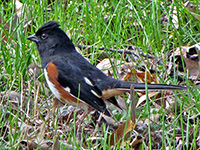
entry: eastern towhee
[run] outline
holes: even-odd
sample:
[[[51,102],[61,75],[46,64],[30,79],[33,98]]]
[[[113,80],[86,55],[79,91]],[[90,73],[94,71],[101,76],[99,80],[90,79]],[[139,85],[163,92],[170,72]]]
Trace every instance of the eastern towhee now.
[[[42,67],[44,70],[45,77],[48,85],[55,96],[58,99],[62,102],[71,104],[76,106],[79,102],[79,106],[86,109],[90,106],[101,112],[102,112],[106,115],[111,116],[106,106],[105,99],[120,108],[114,96],[116,96],[130,91],[130,86],[134,84],[134,89],[137,90],[145,89],[145,83],[137,83],[129,82],[118,80],[106,75],[101,71],[89,62],[80,54],[76,50],[72,42],[63,30],[59,28],[59,24],[54,21],[50,21],[41,26],[35,34],[28,37],[27,39],[35,42],[41,58],[42,63]],[[148,90],[179,90],[186,89],[186,87],[173,85],[157,84],[148,84]]]

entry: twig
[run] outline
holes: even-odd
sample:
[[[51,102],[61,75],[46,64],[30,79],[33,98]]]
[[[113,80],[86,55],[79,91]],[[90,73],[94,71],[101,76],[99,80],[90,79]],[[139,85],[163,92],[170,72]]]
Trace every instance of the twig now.
[[[136,110],[135,106],[136,106],[135,96],[134,85],[131,85],[130,89],[130,93],[131,107],[131,119],[134,124],[135,122],[136,114]]]
[[[8,83],[4,83],[0,85],[0,87],[2,87]]]
[[[141,51],[140,49],[140,53],[138,56],[138,54],[137,54],[133,51],[137,51],[139,49],[137,47],[131,46],[132,51],[128,50],[120,50],[112,49],[108,49],[104,47],[98,47],[100,48],[92,46],[88,46],[88,47],[84,45],[83,46],[79,44],[77,44],[77,47],[80,49],[88,49],[92,47],[99,50],[107,50],[113,52],[117,52],[123,54],[131,54],[137,56],[135,57],[139,57],[139,56],[140,55],[144,57],[147,57],[148,55],[148,58],[153,59],[157,58],[149,54],[146,54],[142,52]]]

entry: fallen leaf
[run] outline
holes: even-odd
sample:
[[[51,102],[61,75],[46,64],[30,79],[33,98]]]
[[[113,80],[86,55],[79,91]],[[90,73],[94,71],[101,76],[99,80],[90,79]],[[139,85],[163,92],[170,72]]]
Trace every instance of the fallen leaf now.
[[[22,13],[23,8],[23,4],[18,0],[15,0],[15,6],[17,14],[17,17],[20,17],[23,12]]]
[[[7,38],[7,33],[6,32],[4,32],[4,30],[8,31],[9,30],[9,25],[6,23],[3,22],[3,19],[0,17],[0,24],[1,24],[1,26],[3,29],[1,29],[3,31],[1,36],[1,40],[5,44],[7,42],[8,38]],[[3,29],[5,29],[3,30]]]
[[[132,139],[130,143],[130,145],[131,147],[136,149],[140,149],[140,146],[142,146],[142,142],[143,142],[145,138],[142,138],[141,136],[137,136],[133,138]]]
[[[132,130],[135,124],[133,123],[131,119],[129,119],[128,122],[124,121],[126,122],[124,122],[112,133],[110,141],[110,144],[113,145],[117,143],[122,140],[123,137]],[[126,125],[127,124],[127,127]]]
[[[131,72],[128,72],[124,79],[126,81],[130,81],[135,82],[133,81],[137,82],[142,83],[140,82],[145,82],[145,71],[140,71],[133,68],[131,68]],[[147,83],[158,83],[158,80],[157,82],[156,78],[155,74],[153,74],[148,71],[147,72]],[[137,81],[135,81],[135,79],[136,77]]]
[[[145,94],[141,96],[138,100],[136,107],[137,107],[145,101],[146,101],[146,94]],[[149,99],[150,98],[155,96],[159,94],[160,92],[153,91],[149,91],[148,94]]]
[[[183,72],[185,66],[185,70],[188,71],[189,75],[189,77],[194,77],[196,80],[199,76],[199,72],[200,68],[199,62],[200,48],[199,43],[189,47],[185,46],[180,47],[182,48],[178,48],[173,52],[172,52],[170,57],[175,58],[175,62],[177,66],[176,67],[180,70],[178,71]],[[182,57],[183,59],[184,65],[182,62]]]

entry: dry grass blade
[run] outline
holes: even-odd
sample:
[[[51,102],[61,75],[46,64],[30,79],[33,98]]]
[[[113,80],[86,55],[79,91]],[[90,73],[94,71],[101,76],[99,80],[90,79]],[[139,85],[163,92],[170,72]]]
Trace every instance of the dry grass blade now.
[[[134,89],[134,85],[131,85],[130,89],[130,93],[131,107],[131,119],[133,123],[135,123],[136,117],[136,109],[135,105],[136,107],[135,93]]]

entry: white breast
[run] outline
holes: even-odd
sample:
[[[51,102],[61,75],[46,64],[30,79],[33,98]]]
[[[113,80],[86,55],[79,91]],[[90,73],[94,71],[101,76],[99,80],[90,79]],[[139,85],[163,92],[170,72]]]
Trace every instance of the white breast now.
[[[53,94],[54,94],[56,98],[60,100],[60,95],[58,91],[55,87],[53,83],[49,80],[49,78],[47,74],[48,74],[45,68],[44,70],[44,74],[48,85]]]

